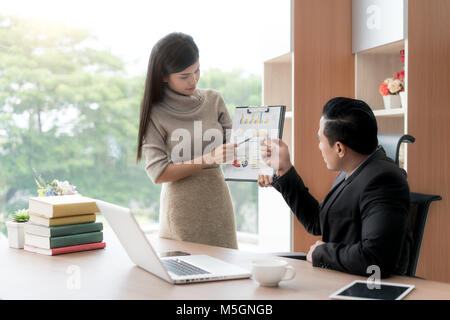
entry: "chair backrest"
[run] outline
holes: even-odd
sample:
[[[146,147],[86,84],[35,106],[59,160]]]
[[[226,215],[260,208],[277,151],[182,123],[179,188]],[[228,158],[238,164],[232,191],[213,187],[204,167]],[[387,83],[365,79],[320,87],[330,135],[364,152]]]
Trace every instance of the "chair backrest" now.
[[[387,156],[393,160],[399,166],[399,153],[400,147],[402,143],[414,143],[415,139],[413,136],[405,134],[378,134],[378,144],[382,146],[385,151]]]
[[[411,222],[410,227],[412,235],[412,245],[410,251],[409,263],[407,269],[406,275],[408,276],[415,277],[418,262],[420,254],[420,250],[426,223],[429,208],[432,202],[442,200],[442,198],[438,195],[430,195],[411,192],[410,195],[410,216]],[[401,143],[414,143],[415,139],[413,136],[405,134],[378,134],[378,143],[382,146],[385,151],[387,156],[393,160],[399,166],[399,152]]]
[[[413,277],[416,275],[417,266],[419,258],[421,245],[425,228],[428,212],[430,206],[433,201],[438,201],[443,199],[437,195],[430,195],[411,192],[410,195],[411,202],[410,211],[410,216],[411,222],[410,226],[412,234],[412,243],[409,262],[407,269],[406,275]]]

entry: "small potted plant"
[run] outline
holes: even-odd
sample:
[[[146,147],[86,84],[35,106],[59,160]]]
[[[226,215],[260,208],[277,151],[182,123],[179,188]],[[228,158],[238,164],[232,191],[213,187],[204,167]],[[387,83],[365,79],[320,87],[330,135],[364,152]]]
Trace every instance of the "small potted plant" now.
[[[383,97],[384,103],[386,109],[406,107],[405,81],[405,72],[404,68],[405,64],[405,51],[401,49],[400,53],[402,64],[402,69],[400,72],[396,72],[391,78],[388,78],[380,84],[379,91]]]
[[[379,89],[380,94],[383,96],[384,104],[386,109],[399,108],[401,107],[401,102],[399,94],[403,89],[402,81],[399,79],[391,77],[393,78],[388,78],[381,83]]]
[[[17,248],[22,249],[24,246],[24,225],[29,219],[28,209],[22,209],[16,211],[13,216],[13,221],[7,221],[6,223],[8,234],[9,246],[13,248]]]

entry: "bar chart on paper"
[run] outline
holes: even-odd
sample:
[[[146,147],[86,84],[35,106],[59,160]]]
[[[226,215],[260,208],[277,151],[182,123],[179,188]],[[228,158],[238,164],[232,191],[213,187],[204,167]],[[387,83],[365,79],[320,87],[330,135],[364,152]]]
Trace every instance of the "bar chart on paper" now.
[[[263,107],[236,107],[234,115],[232,128],[231,141],[237,143],[236,156],[232,164],[227,164],[225,171],[225,180],[230,181],[256,181],[258,174],[262,174],[273,175],[273,170],[265,164],[261,157],[259,149],[260,142],[262,138],[282,138],[282,133],[284,122],[285,110],[286,106],[265,106]]]
[[[258,125],[262,124],[269,125],[270,121],[270,117],[267,115],[266,117],[264,111],[259,111],[255,113],[246,114],[243,112],[241,112],[241,116],[239,124],[242,126],[243,125]]]

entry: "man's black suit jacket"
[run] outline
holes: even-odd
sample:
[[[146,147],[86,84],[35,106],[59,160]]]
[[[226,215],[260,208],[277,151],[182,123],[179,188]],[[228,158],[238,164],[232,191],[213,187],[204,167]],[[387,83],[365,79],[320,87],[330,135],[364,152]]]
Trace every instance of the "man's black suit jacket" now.
[[[299,175],[293,167],[281,177],[276,178],[272,184],[282,195],[292,211],[308,232],[314,235],[322,235],[322,239],[326,244],[316,247],[312,255],[313,265],[359,275],[371,275],[367,268],[373,264],[379,267],[383,278],[393,274],[404,274],[408,265],[410,248],[412,240],[409,225],[409,217],[410,195],[405,171],[397,166],[391,159],[387,158],[383,149],[380,147],[371,155],[346,180],[344,171],[338,175],[329,193],[320,204],[308,191]]]

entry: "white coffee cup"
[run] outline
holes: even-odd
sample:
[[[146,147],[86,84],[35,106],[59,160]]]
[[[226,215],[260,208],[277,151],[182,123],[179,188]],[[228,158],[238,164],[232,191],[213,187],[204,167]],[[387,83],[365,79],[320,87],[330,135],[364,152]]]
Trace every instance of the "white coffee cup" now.
[[[277,259],[268,259],[254,260],[252,263],[252,278],[256,281],[262,286],[277,286],[280,281],[290,280],[294,278],[296,274],[295,270],[292,266],[288,265],[287,261],[281,259]]]

